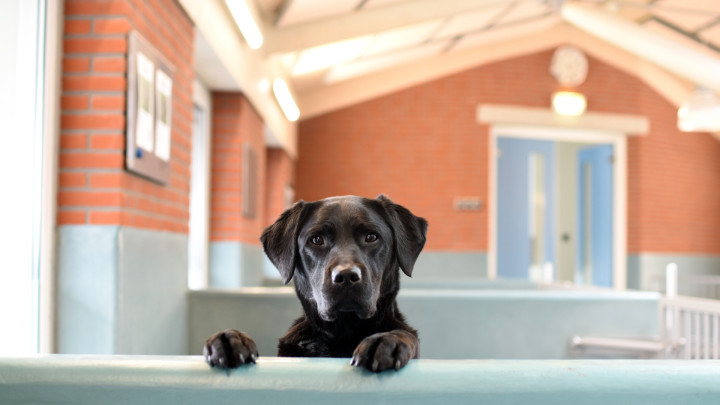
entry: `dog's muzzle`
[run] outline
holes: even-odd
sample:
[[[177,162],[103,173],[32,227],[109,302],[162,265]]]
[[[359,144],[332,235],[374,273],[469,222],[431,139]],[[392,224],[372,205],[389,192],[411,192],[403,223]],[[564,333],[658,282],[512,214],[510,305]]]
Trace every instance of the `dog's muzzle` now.
[[[366,319],[374,315],[375,311],[374,303],[372,303],[372,295],[368,289],[368,284],[369,280],[365,280],[365,275],[362,268],[356,263],[349,264],[339,264],[332,267],[326,275],[325,287],[323,288],[322,297],[318,302],[318,309],[322,318],[327,321],[334,320],[341,314],[353,313],[362,319]]]

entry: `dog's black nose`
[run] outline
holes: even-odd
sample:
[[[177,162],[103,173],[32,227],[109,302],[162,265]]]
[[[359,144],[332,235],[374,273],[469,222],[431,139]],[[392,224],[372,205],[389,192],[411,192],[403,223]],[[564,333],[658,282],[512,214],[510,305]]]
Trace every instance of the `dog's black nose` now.
[[[333,270],[331,274],[332,282],[337,285],[352,285],[357,283],[361,281],[361,272],[359,268],[355,266],[350,267],[344,266],[336,266]]]

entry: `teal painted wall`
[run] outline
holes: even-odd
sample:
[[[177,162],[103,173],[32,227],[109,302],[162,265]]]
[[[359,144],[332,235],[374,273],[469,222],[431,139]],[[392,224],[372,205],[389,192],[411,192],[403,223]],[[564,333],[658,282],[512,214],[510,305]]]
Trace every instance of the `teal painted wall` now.
[[[57,348],[59,353],[111,354],[115,352],[117,299],[117,278],[119,265],[118,254],[118,238],[119,228],[115,226],[61,226],[58,231],[57,274]]]
[[[576,335],[650,339],[658,337],[658,309],[659,295],[654,293],[631,293],[576,291],[460,290],[418,289],[411,288],[400,292],[398,302],[399,308],[406,316],[410,324],[419,330],[421,359],[561,359],[575,357],[570,347],[570,339]],[[189,294],[189,316],[188,320],[189,354],[200,354],[205,339],[219,330],[234,328],[247,332],[256,340],[261,356],[275,356],[278,338],[284,334],[302,310],[292,288],[257,288],[238,291],[194,291]]]
[[[267,277],[264,270],[265,264],[265,256],[261,246],[232,241],[224,241],[220,242],[211,242],[209,250],[209,268],[210,288],[221,288],[221,289],[259,286],[263,285],[264,281]]]
[[[58,336],[58,353],[97,354],[183,354],[187,346],[187,235],[113,226],[68,226],[60,226],[58,233],[58,287],[57,295]]]
[[[438,279],[446,280],[449,279],[487,279],[487,252],[453,252],[431,251],[424,251],[419,256],[413,271],[413,280]]]
[[[119,242],[118,298],[116,354],[182,354],[187,344],[183,331],[187,328],[187,310],[188,236],[181,234],[141,230],[133,228],[121,228]]]

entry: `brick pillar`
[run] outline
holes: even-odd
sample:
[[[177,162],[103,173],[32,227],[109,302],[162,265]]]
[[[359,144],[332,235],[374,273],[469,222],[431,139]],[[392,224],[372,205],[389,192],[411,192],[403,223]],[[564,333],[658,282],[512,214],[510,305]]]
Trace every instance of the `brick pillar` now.
[[[213,136],[211,198],[210,287],[228,288],[261,285],[263,281],[263,255],[259,239],[265,224],[265,186],[266,160],[264,126],[261,118],[245,97],[240,93],[217,92],[212,94]],[[250,153],[254,156],[254,166],[246,161]],[[244,206],[256,207],[250,213]]]
[[[152,1],[137,2],[123,1],[69,1],[66,5],[62,90],[62,102],[60,168],[58,202],[58,225],[86,224],[131,226],[137,228],[188,233],[190,160],[192,115],[193,45],[193,27],[181,9],[174,2]],[[134,28],[144,36],[176,67],[173,77],[172,147],[171,154],[172,177],[169,185],[162,186],[127,172],[124,168],[127,58],[127,33]]]
[[[185,291],[187,287],[187,246],[192,118],[193,44],[194,31],[191,22],[177,2],[156,0],[133,1],[127,0],[66,0],[62,76],[62,107],[58,197],[58,351],[66,353],[182,354],[186,352]],[[169,184],[161,185],[127,172],[125,167],[126,92],[128,33],[136,29],[173,65],[171,175]]]

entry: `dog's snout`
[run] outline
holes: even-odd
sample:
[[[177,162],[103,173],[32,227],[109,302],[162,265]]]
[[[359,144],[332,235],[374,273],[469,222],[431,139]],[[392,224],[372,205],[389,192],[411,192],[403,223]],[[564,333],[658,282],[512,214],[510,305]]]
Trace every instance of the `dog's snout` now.
[[[352,285],[357,283],[361,281],[362,277],[360,269],[356,266],[336,266],[331,273],[331,279],[333,284],[338,285]]]

